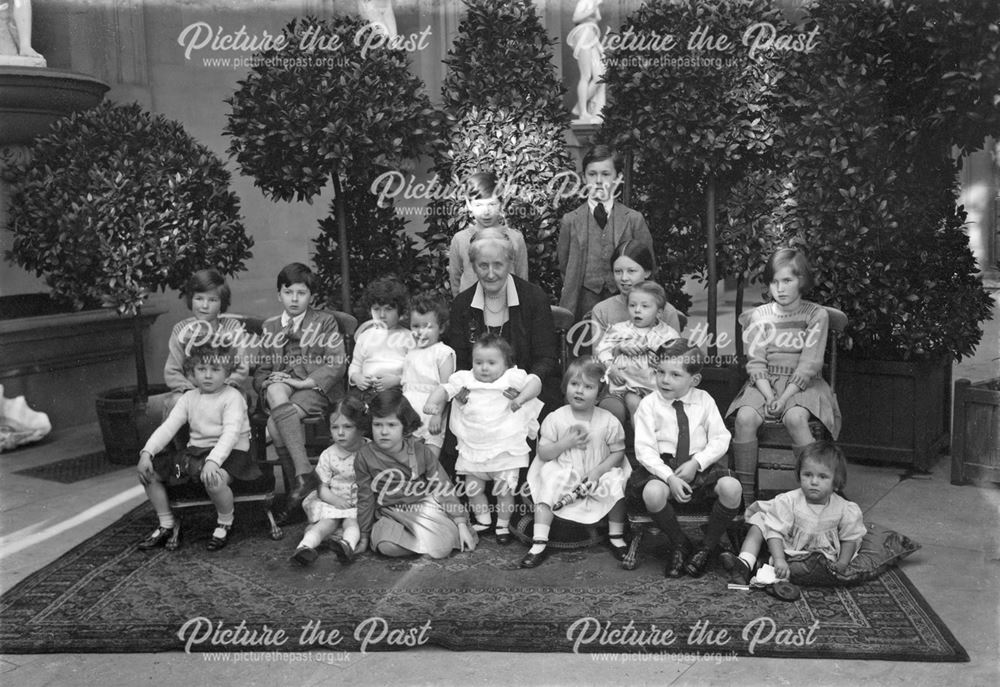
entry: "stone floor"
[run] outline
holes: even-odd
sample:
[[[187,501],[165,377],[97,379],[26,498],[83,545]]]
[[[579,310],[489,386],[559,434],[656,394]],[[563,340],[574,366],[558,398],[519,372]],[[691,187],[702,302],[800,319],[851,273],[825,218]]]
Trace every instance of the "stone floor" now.
[[[208,662],[203,656],[176,653],[101,655],[68,653],[0,656],[0,682],[22,686],[94,684],[106,687],[154,682],[164,685],[228,684],[277,686],[343,684],[501,684],[814,685],[979,685],[1000,684],[1000,491],[995,487],[954,486],[949,483],[949,458],[943,455],[930,474],[912,474],[897,466],[851,464],[848,495],[862,506],[868,519],[899,530],[923,544],[923,549],[902,564],[908,576],[969,652],[972,660],[966,664],[907,663],[872,661],[743,658],[719,664],[662,656],[656,661],[621,654],[615,662],[568,654],[465,653],[426,649],[387,654],[274,654],[247,661]],[[5,590],[109,524],[143,500],[131,468],[68,485],[12,474],[20,469],[76,456],[101,446],[96,425],[56,432],[42,444],[0,456],[0,589]],[[989,322],[983,344],[974,356],[956,367],[953,377],[977,380],[1000,375],[1000,318]],[[296,662],[264,661],[285,656]]]

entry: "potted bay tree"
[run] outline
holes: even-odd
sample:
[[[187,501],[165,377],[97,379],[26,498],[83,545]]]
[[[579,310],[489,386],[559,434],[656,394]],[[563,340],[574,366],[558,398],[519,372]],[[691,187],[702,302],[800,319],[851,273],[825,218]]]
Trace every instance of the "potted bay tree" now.
[[[181,288],[192,272],[210,266],[229,276],[243,269],[253,243],[243,227],[238,199],[229,187],[231,176],[217,155],[195,141],[179,123],[145,112],[138,104],[116,105],[108,102],[57,121],[47,134],[34,140],[27,160],[15,171],[9,218],[14,243],[6,258],[45,279],[54,300],[68,303],[77,309],[103,306],[132,321],[136,385],[99,392],[97,410],[109,460],[123,464],[134,463],[147,433],[154,429],[160,417],[145,417],[148,396],[167,390],[148,384],[142,338],[141,313],[151,292]]]

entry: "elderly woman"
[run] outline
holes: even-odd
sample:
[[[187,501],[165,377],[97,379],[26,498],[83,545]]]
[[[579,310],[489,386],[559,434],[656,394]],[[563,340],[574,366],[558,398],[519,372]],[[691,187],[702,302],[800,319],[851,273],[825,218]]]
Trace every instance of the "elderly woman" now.
[[[487,331],[497,334],[512,345],[516,365],[542,381],[557,372],[558,345],[548,296],[541,288],[511,274],[515,258],[514,246],[506,235],[494,229],[484,229],[475,234],[470,244],[469,255],[477,280],[476,284],[457,295],[451,306],[450,321],[446,334],[446,343],[456,351],[457,369],[471,369],[472,343]],[[546,400],[544,390],[541,398],[551,410],[557,398]]]

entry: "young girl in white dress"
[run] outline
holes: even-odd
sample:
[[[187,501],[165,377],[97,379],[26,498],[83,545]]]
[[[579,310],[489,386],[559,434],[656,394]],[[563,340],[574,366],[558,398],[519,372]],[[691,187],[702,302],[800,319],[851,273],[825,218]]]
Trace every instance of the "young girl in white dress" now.
[[[400,324],[401,318],[406,314],[409,297],[407,289],[397,278],[389,276],[377,279],[369,284],[363,297],[371,314],[371,324],[357,334],[354,351],[348,371],[348,378],[350,383],[349,394],[368,402],[380,391],[400,386],[405,357],[408,351],[413,348],[413,339],[408,329]]]
[[[404,395],[412,407],[419,412],[423,409],[431,393],[454,373],[456,365],[456,355],[454,349],[439,340],[448,323],[449,310],[442,301],[425,294],[419,294],[412,299],[410,305],[410,328],[416,347],[407,353],[403,366],[402,385]],[[422,425],[413,435],[417,438],[423,439],[427,448],[437,458],[440,454],[444,436],[441,431],[444,421],[444,413],[437,415],[421,414]]]
[[[487,481],[493,481],[498,513],[496,531],[497,542],[503,546],[511,541],[509,523],[514,507],[515,493],[520,469],[529,465],[528,438],[536,435],[538,427],[537,419],[544,404],[537,398],[542,389],[539,378],[513,366],[513,351],[509,343],[498,335],[487,333],[478,339],[472,349],[472,370],[454,372],[448,381],[432,393],[424,409],[427,414],[440,415],[447,400],[458,397],[458,403],[452,408],[449,426],[458,441],[458,457],[454,471],[465,476],[467,493],[476,522],[473,526],[474,532],[484,532],[490,528],[491,520],[485,486]]]
[[[550,527],[553,519],[553,506],[565,503],[558,512],[558,517],[584,524],[595,524],[607,515],[609,526],[609,545],[616,559],[622,560],[627,549],[623,539],[625,512],[624,489],[632,469],[625,457],[625,438],[623,426],[611,412],[595,406],[603,385],[604,367],[590,357],[574,360],[564,374],[562,386],[567,404],[548,415],[542,423],[536,456],[526,478],[534,504],[533,546],[519,564],[526,569],[536,567],[544,560]]]
[[[805,557],[812,552],[822,552],[834,572],[843,573],[856,553],[866,532],[861,509],[838,494],[846,484],[846,461],[842,451],[831,442],[821,441],[807,445],[799,455],[797,473],[801,488],[777,496],[772,500],[755,502],[745,511],[745,521],[751,526],[737,559],[729,552],[720,556],[727,569],[737,569],[748,584],[753,575],[759,554],[765,542],[778,578],[789,578],[789,560]]]
[[[333,444],[320,455],[316,471],[321,485],[303,500],[302,506],[310,522],[291,560],[304,566],[312,564],[318,556],[317,547],[329,537],[335,553],[344,564],[352,561],[360,538],[360,532],[357,517],[357,489],[354,464],[355,455],[368,440],[364,436],[368,423],[363,402],[356,398],[348,397],[334,406],[329,422]],[[334,535],[341,526],[343,530],[340,536]]]

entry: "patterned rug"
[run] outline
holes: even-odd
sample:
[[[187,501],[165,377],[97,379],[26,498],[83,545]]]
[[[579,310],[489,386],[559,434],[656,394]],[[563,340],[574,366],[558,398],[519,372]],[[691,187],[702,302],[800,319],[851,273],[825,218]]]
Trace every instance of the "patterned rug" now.
[[[304,526],[287,527],[284,541],[269,540],[259,510],[239,507],[231,544],[219,553],[203,550],[214,515],[207,509],[185,513],[181,550],[141,552],[134,545],[155,526],[152,511],[145,504],[0,596],[0,653],[69,652],[395,650],[426,644],[450,649],[537,652],[659,652],[711,654],[718,660],[740,656],[938,661],[967,661],[966,652],[901,571],[895,568],[874,582],[844,589],[804,589],[801,600],[789,604],[757,591],[728,590],[723,570],[713,571],[701,579],[664,580],[662,540],[650,536],[639,569],[625,572],[603,547],[556,552],[536,570],[517,569],[524,545],[499,546],[488,537],[475,552],[444,559],[390,560],[367,554],[345,567],[328,551],[308,570],[288,562]]]

